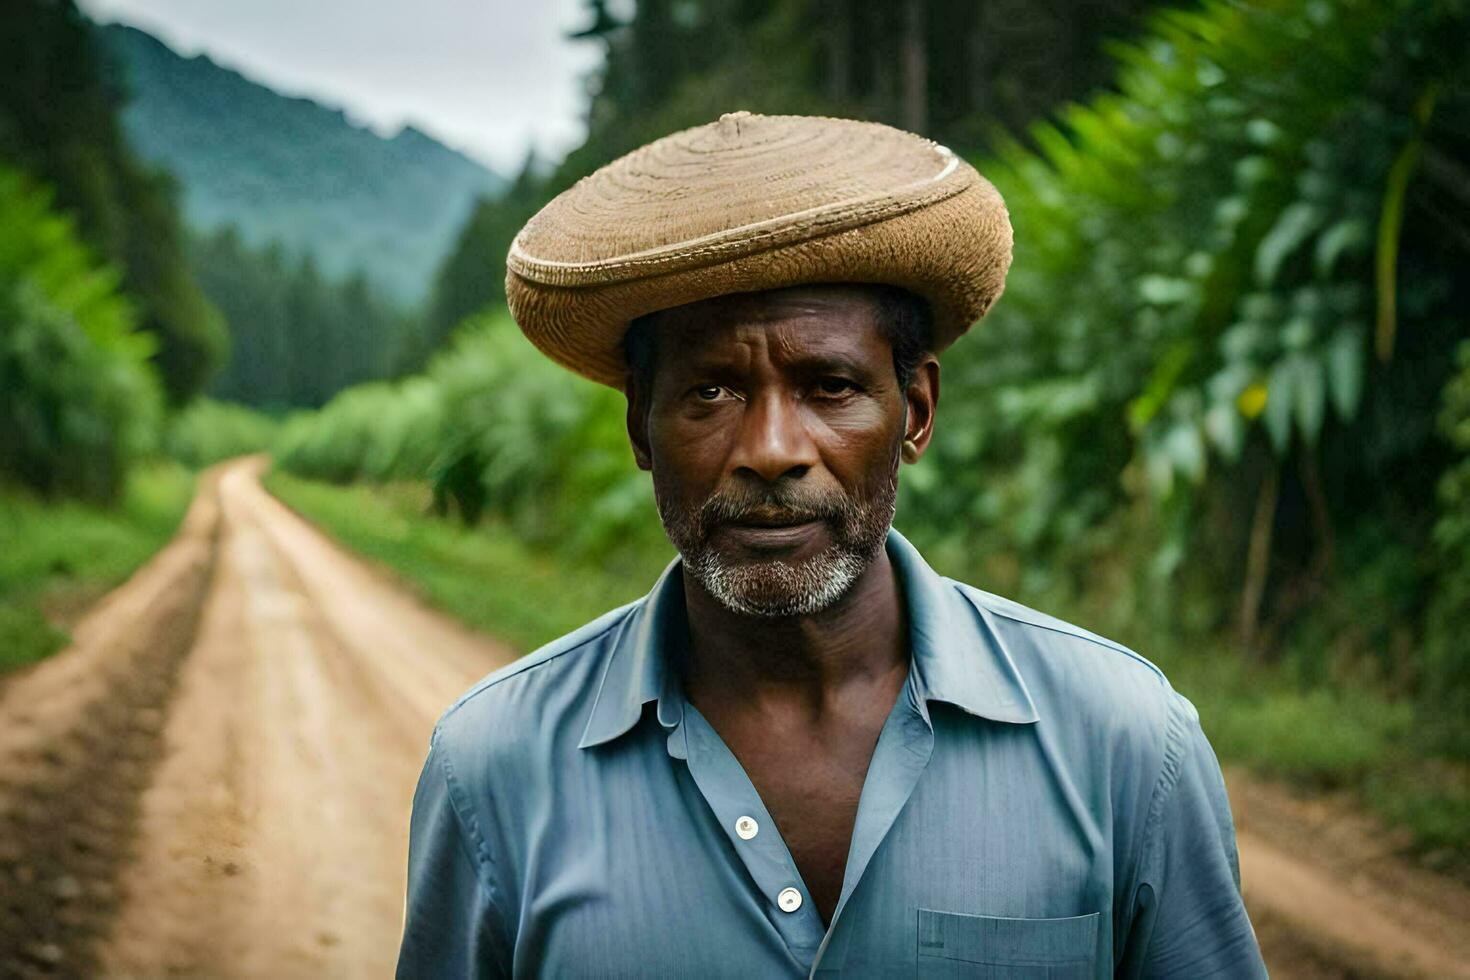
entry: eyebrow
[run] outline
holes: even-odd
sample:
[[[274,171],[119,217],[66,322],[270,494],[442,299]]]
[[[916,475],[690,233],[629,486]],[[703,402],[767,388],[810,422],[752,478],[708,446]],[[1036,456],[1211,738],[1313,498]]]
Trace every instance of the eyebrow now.
[[[829,372],[844,372],[861,379],[870,379],[873,371],[860,360],[843,354],[832,352],[813,352],[790,357],[785,360],[785,370],[800,375],[811,375]],[[682,375],[699,375],[726,376],[738,370],[733,358],[724,358],[717,355],[697,355],[683,366]]]
[[[871,373],[868,367],[859,360],[842,354],[825,352],[817,352],[791,358],[789,363],[795,370],[806,373],[815,373],[831,371],[841,371],[865,378]]]

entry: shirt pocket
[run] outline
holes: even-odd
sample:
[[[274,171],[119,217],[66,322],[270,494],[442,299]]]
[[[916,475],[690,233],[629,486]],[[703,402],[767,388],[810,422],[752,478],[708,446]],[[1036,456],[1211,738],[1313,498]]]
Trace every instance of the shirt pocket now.
[[[1013,918],[969,914],[919,908],[918,915],[917,964],[920,977],[1003,978],[1021,980],[1081,980],[1092,976],[1100,912],[1064,918]]]

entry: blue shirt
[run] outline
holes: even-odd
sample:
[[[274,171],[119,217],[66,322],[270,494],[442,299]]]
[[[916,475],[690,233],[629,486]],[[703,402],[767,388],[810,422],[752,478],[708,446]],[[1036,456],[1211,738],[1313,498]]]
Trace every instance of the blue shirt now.
[[[635,977],[966,976],[970,977],[1265,976],[1258,945],[1242,903],[1233,825],[1219,766],[1192,707],[1155,666],[1123,647],[999,597],[937,575],[903,537],[891,530],[886,545],[901,583],[911,629],[911,671],[878,739],[861,794],[839,904],[826,929],[772,818],[736,758],[681,690],[669,653],[688,637],[680,562],[673,561],[650,593],[482,680],[445,712],[434,731],[412,808],[408,891],[398,977],[568,976]]]

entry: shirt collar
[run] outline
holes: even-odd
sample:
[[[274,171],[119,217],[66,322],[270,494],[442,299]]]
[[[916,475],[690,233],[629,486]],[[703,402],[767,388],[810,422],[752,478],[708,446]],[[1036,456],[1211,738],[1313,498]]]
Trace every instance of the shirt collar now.
[[[995,721],[1023,724],[1039,720],[1022,678],[986,611],[966,597],[955,583],[938,575],[896,529],[889,530],[885,547],[900,579],[907,608],[919,703],[927,718],[926,700],[937,700],[954,705],[973,715]],[[674,728],[682,717],[683,700],[673,671],[668,669],[671,653],[688,640],[681,561],[677,558],[670,563],[645,599],[624,619],[616,637],[579,746],[583,749],[610,741],[629,731],[639,720],[645,703],[658,701],[658,719],[665,728]]]

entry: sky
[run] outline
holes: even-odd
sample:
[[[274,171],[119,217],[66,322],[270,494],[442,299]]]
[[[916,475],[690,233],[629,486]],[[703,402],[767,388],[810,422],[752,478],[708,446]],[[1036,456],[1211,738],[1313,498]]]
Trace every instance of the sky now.
[[[532,143],[541,157],[556,160],[583,140],[586,99],[584,76],[601,62],[601,43],[566,41],[562,35],[588,22],[581,0],[196,0],[79,0],[79,4],[95,21],[131,24],[159,37],[183,55],[208,54],[212,60],[287,95],[302,96],[345,111],[350,119],[389,137],[407,123],[507,176],[517,171]]]

